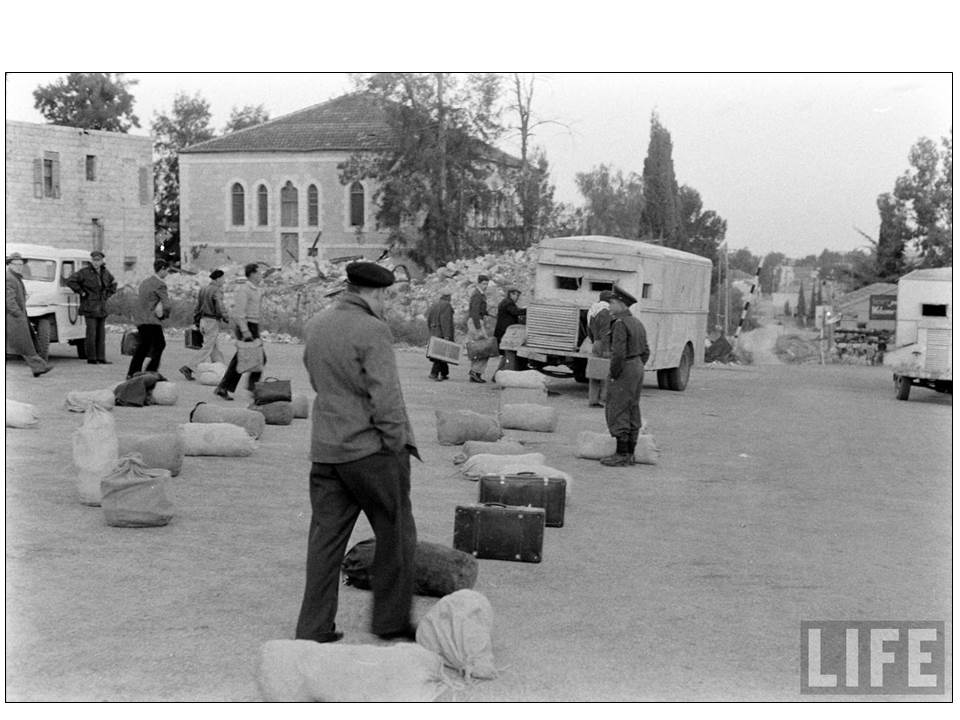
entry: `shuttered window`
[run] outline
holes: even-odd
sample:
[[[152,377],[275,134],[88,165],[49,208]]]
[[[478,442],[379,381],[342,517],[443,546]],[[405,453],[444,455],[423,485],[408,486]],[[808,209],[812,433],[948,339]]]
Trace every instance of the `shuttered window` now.
[[[286,227],[297,227],[299,223],[298,220],[298,192],[296,187],[288,180],[281,190],[281,226]]]
[[[350,226],[355,227],[362,227],[364,224],[364,189],[362,184],[358,180],[350,186]]]
[[[312,227],[318,226],[319,214],[319,194],[316,185],[311,184],[308,188],[308,225]]]
[[[233,183],[231,194],[231,224],[235,226],[243,226],[245,223],[244,190],[240,183]]]
[[[57,199],[61,197],[60,182],[60,166],[59,153],[53,152],[45,152],[42,158],[34,159],[34,196],[38,198],[52,198]]]
[[[85,173],[87,181],[96,181],[96,155],[86,155],[85,164]]]
[[[258,186],[257,194],[258,212],[258,226],[268,226],[268,202],[269,198],[267,188],[262,184]]]

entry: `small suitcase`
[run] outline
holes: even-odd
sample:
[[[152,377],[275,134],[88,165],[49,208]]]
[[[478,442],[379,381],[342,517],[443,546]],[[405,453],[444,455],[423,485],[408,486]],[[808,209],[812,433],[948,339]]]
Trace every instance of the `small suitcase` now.
[[[455,342],[436,337],[431,337],[426,352],[426,357],[431,360],[442,361],[454,365],[459,365],[461,346]]]
[[[563,527],[565,508],[566,482],[565,478],[552,478],[523,473],[503,475],[485,475],[480,478],[478,503],[501,503],[505,505],[541,508],[545,510],[545,527]]]
[[[611,360],[607,358],[592,356],[588,358],[585,374],[588,379],[604,380],[609,378]]]
[[[135,354],[139,341],[139,336],[137,330],[128,329],[123,332],[121,343],[121,355],[128,356],[132,356]]]
[[[185,330],[185,335],[184,340],[186,349],[201,349],[203,345],[203,334],[198,328],[189,328]]]
[[[477,558],[539,563],[542,557],[545,511],[541,508],[504,506],[492,504],[474,504],[456,507],[453,544],[455,549],[471,554]]]

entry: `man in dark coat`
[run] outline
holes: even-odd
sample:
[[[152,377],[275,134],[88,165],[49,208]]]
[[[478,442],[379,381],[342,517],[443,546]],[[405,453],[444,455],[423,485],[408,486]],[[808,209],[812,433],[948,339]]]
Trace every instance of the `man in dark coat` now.
[[[454,314],[451,302],[451,292],[446,291],[440,294],[439,300],[430,306],[427,313],[427,324],[431,336],[450,341],[454,341]],[[447,380],[449,376],[449,364],[441,360],[434,360],[429,377],[434,380],[440,381]]]
[[[506,350],[499,348],[500,343],[509,326],[524,323],[526,311],[517,305],[521,291],[515,287],[507,288],[506,296],[498,305],[494,335],[497,340],[499,349],[500,359],[497,371],[504,369],[506,362]]]
[[[390,328],[382,319],[387,287],[395,281],[392,272],[373,262],[354,262],[347,266],[347,288],[334,305],[318,313],[305,326],[304,363],[316,394],[312,417],[310,492],[312,511],[306,567],[306,585],[295,638],[332,643],[343,636],[335,627],[342,560],[361,509],[375,533],[376,547],[372,570],[373,605],[371,631],[384,639],[414,640],[415,634],[411,619],[415,574],[416,529],[410,501],[410,456],[419,457],[403,398]]]
[[[32,371],[35,378],[50,371],[53,367],[39,355],[33,341],[26,309],[26,292],[22,279],[23,257],[15,252],[6,258],[5,281],[5,325],[6,343],[14,353],[21,355]]]
[[[643,376],[643,367],[650,353],[643,324],[628,310],[637,300],[631,295],[614,284],[614,297],[609,301],[612,318],[611,333],[610,376],[605,413],[609,432],[617,441],[616,454],[602,458],[601,463],[607,466],[625,466],[634,464],[634,454],[641,424],[639,400]]]
[[[80,296],[79,313],[84,316],[86,325],[85,352],[88,364],[112,364],[105,358],[105,321],[108,314],[106,307],[107,301],[117,291],[117,283],[104,263],[104,253],[95,249],[90,255],[91,264],[76,271],[67,280],[65,284]]]
[[[128,379],[142,370],[144,360],[149,356],[150,361],[145,369],[154,373],[159,370],[162,354],[166,344],[163,331],[162,320],[169,317],[172,307],[167,291],[165,278],[170,270],[165,260],[154,260],[154,274],[144,280],[139,286],[136,313],[137,330],[139,339],[137,347],[130,363],[127,375]]]

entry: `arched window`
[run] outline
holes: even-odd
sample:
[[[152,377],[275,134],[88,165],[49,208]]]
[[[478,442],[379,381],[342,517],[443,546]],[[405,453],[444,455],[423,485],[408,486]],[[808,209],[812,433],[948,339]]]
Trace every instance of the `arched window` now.
[[[243,226],[245,223],[245,214],[244,191],[243,186],[239,183],[234,183],[231,192],[231,223],[235,226]]]
[[[281,190],[281,226],[288,227],[297,227],[299,223],[298,220],[298,191],[291,181],[287,181]]]
[[[257,192],[258,212],[258,225],[263,226],[268,225],[268,192],[266,187],[262,184],[258,188]]]
[[[350,226],[355,227],[362,227],[364,224],[364,189],[362,184],[358,180],[350,186]]]
[[[316,227],[319,223],[319,194],[316,185],[312,184],[308,186],[308,226]]]

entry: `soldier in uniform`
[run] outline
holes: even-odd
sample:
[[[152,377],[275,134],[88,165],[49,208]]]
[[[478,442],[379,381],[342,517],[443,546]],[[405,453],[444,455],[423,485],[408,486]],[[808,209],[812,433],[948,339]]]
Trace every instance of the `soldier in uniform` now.
[[[601,460],[602,464],[608,466],[626,466],[634,464],[634,454],[641,424],[639,401],[644,365],[650,353],[643,324],[628,310],[637,300],[630,294],[614,284],[613,296],[609,301],[612,318],[610,355],[611,363],[605,414],[609,432],[617,441],[616,453]]]

